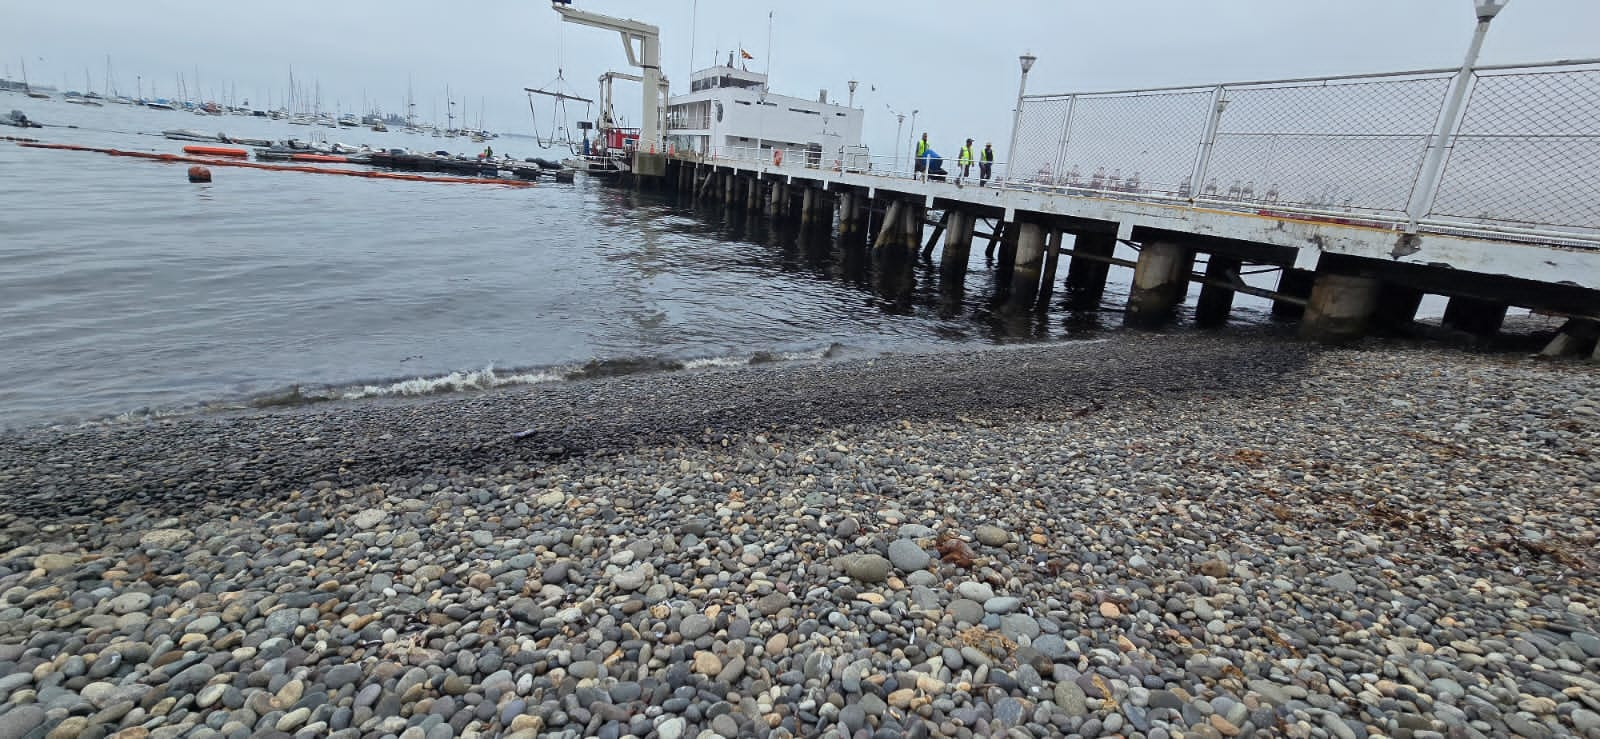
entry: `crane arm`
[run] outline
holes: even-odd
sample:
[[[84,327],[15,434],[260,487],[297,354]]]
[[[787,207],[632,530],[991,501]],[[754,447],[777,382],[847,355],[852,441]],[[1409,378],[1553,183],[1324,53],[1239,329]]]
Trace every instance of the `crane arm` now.
[[[651,66],[658,67],[659,62],[649,59],[641,59],[640,56],[648,56],[643,49],[647,38],[654,39],[659,38],[659,27],[630,19],[620,19],[576,9],[558,0],[551,3],[553,8],[560,15],[564,21],[619,32],[622,38],[630,66],[641,67]],[[640,41],[641,53],[635,53],[634,40]]]

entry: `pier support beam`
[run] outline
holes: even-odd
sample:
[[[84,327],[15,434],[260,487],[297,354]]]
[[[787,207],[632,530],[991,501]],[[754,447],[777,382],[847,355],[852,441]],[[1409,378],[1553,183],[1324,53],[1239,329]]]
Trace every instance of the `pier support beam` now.
[[[1161,322],[1185,298],[1194,252],[1173,242],[1151,241],[1145,243],[1139,257],[1127,304],[1127,318],[1132,322],[1149,324]]]
[[[1442,319],[1442,325],[1447,328],[1463,331],[1479,337],[1489,337],[1498,333],[1507,311],[1507,304],[1459,296],[1450,298]]]
[[[1064,233],[1058,229],[1052,228],[1048,233],[1043,273],[1039,285],[1039,293],[1035,310],[1042,311],[1048,310],[1053,293]]]
[[[1011,277],[1011,301],[1014,306],[1032,306],[1037,296],[1045,249],[1044,230],[1038,223],[1020,221],[1017,228],[1018,233]]]
[[[838,215],[840,235],[852,234],[855,230],[855,214],[857,194],[848,191],[841,194],[838,200],[839,215]]]
[[[759,207],[759,198],[762,187],[761,181],[757,178],[753,176],[747,178],[747,186],[745,206],[746,210],[753,211]]]
[[[1385,282],[1380,288],[1377,307],[1371,324],[1375,330],[1389,335],[1401,335],[1409,333],[1424,295],[1423,291],[1391,282]]]
[[[946,209],[943,215],[926,241],[922,249],[921,256],[926,259],[931,258],[935,247],[949,225],[950,214],[950,210]]]
[[[1110,264],[1103,261],[1085,258],[1072,258],[1069,264],[1066,286],[1070,292],[1069,304],[1076,309],[1092,309],[1098,307],[1104,295]],[[1115,233],[1088,233],[1075,235],[1073,252],[1109,258],[1114,255],[1116,244]]]
[[[885,212],[884,220],[879,228],[877,237],[872,245],[875,250],[885,248],[892,245],[898,241],[900,233],[899,220],[903,211],[901,202],[896,200],[889,203]]]
[[[953,209],[947,212],[947,222],[944,246],[941,255],[941,273],[947,277],[958,279],[965,275],[969,259],[975,224],[975,218],[971,213]]]
[[[1233,290],[1212,283],[1203,285],[1196,306],[1196,323],[1201,326],[1219,326],[1227,322],[1235,294]],[[1209,278],[1225,281],[1239,279],[1238,273],[1243,261],[1236,257],[1217,254],[1213,254],[1209,257],[1205,274]]]
[[[1282,271],[1278,285],[1277,292],[1290,296],[1309,299],[1315,280],[1315,274],[1311,271],[1285,267]],[[1271,313],[1275,318],[1293,319],[1301,317],[1305,313],[1306,307],[1297,303],[1285,301],[1274,301]]]
[[[925,209],[920,205],[908,204],[903,208],[901,224],[902,233],[901,246],[914,253],[920,245],[925,217]]]
[[[1550,358],[1588,353],[1588,347],[1594,346],[1592,359],[1600,360],[1600,343],[1596,343],[1600,335],[1600,322],[1584,319],[1569,319],[1560,330],[1547,344],[1540,353],[1541,357]]]
[[[1328,343],[1341,343],[1356,340],[1363,336],[1377,307],[1381,282],[1374,278],[1326,273],[1316,277],[1300,328],[1300,335],[1305,338]]]
[[[816,219],[815,207],[816,197],[816,190],[814,187],[807,186],[803,187],[801,211],[801,223],[810,223]]]

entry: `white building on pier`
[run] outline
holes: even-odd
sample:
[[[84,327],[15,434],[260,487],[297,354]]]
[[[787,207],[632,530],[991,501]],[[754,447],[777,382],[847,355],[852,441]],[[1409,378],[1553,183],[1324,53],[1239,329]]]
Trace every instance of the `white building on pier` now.
[[[824,89],[815,101],[770,92],[766,75],[735,67],[732,52],[727,63],[692,73],[690,92],[669,97],[666,118],[666,144],[680,153],[693,153],[701,156],[771,162],[776,158],[803,161],[811,166],[866,168],[867,150],[861,143],[863,110],[829,103]]]

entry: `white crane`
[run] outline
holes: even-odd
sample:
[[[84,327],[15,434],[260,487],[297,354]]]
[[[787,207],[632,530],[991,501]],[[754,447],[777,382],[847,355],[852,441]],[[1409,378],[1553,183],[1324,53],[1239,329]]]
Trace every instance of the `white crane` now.
[[[552,8],[561,15],[563,21],[620,32],[630,66],[641,68],[642,94],[641,129],[637,151],[652,153],[663,152],[661,116],[667,83],[661,73],[659,27],[629,19],[621,19],[571,8],[569,0],[553,0]]]

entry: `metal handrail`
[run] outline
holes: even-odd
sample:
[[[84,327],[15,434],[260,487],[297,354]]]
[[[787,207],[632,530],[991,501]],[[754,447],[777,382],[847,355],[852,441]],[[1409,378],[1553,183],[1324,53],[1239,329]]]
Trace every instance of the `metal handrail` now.
[[[1127,95],[1140,93],[1184,91],[1188,90],[1203,91],[1219,86],[1226,87],[1239,87],[1340,81],[1365,78],[1378,79],[1413,76],[1418,77],[1446,74],[1454,74],[1459,71],[1459,67],[1449,67],[1406,71],[1361,73],[1316,77],[1288,78],[1271,80],[1239,81],[1216,84],[1199,84],[1101,91],[1085,91],[1061,93],[1039,93],[1024,95],[1024,100],[1060,100],[1075,96]],[[1474,65],[1475,72],[1533,69],[1571,66],[1600,65],[1600,58],[1581,58],[1529,63],[1512,63],[1493,65]]]

